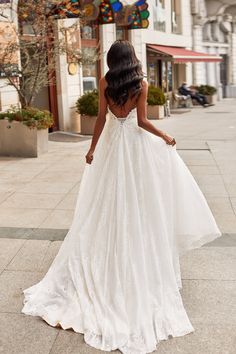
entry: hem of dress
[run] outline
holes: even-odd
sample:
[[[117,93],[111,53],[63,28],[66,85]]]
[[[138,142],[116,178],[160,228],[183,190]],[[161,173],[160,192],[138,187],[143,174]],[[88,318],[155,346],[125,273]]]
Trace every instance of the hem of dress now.
[[[28,305],[27,304],[31,297],[30,291],[28,287],[28,289],[23,290],[24,297],[23,304],[25,305],[20,312],[26,314],[24,315],[29,315],[42,318],[46,323],[52,327],[65,330],[72,329],[75,333],[84,334],[84,342],[92,347],[103,351],[110,352],[114,350],[119,350],[123,354],[147,354],[157,350],[158,343],[164,340],[168,340],[170,337],[174,338],[183,336],[191,333],[195,331],[195,330],[191,323],[187,324],[185,329],[179,330],[172,330],[171,327],[167,330],[165,330],[165,334],[156,339],[156,342],[154,346],[150,348],[141,349],[140,351],[136,349],[134,351],[130,348],[128,344],[132,336],[129,336],[123,343],[117,344],[114,346],[110,345],[104,346],[102,342],[102,333],[96,333],[98,330],[86,329],[82,327],[76,327],[76,326],[63,323],[63,320],[52,320],[46,310],[42,311],[31,311],[23,308]]]
[[[177,234],[177,240],[179,237],[183,238],[184,236],[184,241],[178,243],[178,252],[180,257],[189,251],[194,249],[199,248],[205,244],[211,242],[220,237],[223,235],[222,232],[219,231],[219,232],[207,234],[205,234],[200,237],[196,238],[196,240],[193,240],[188,242],[188,238],[190,238],[194,236],[191,234]]]
[[[46,316],[33,314],[27,312],[23,312],[24,314],[33,316],[40,317],[49,325],[52,327],[65,330],[71,329],[76,333],[82,334],[84,337],[84,342],[90,346],[96,349],[103,351],[110,352],[115,350],[119,350],[122,354],[146,354],[151,353],[157,350],[158,349],[157,347],[160,342],[163,341],[170,339],[170,337],[174,338],[184,336],[192,333],[196,330],[192,327],[192,328],[173,333],[170,333],[164,337],[161,338],[156,341],[156,343],[155,347],[148,349],[144,351],[137,352],[135,351],[132,353],[129,348],[125,349],[121,346],[116,346],[108,348],[107,349],[97,343],[97,338],[102,336],[102,334],[95,333],[94,331],[89,330],[87,331],[83,329],[75,329],[74,327],[64,326],[61,321],[59,321],[55,324],[56,323],[50,321]],[[126,347],[125,344],[124,347]]]

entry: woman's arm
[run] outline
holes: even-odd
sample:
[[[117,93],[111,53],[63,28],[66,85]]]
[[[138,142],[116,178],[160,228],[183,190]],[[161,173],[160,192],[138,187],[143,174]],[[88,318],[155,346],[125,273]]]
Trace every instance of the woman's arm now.
[[[153,134],[162,138],[166,141],[166,143],[171,145],[175,145],[175,141],[171,136],[156,128],[147,118],[147,103],[148,83],[145,81],[143,81],[143,86],[142,91],[139,96],[137,103],[137,111],[138,125],[142,128],[148,131]]]
[[[90,164],[91,164],[93,157],[93,153],[95,149],[97,143],[99,139],[101,133],[104,127],[106,121],[107,105],[107,101],[105,97],[104,90],[105,92],[105,85],[106,83],[104,77],[99,80],[99,107],[98,114],[95,125],[92,139],[89,151],[86,155],[86,162]]]

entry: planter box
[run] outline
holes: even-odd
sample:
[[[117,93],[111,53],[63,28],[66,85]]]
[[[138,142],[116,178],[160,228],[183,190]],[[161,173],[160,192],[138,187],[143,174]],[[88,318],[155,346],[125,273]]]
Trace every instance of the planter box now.
[[[81,134],[86,135],[93,135],[94,130],[97,117],[98,116],[94,116],[82,115],[80,116],[81,124]]]
[[[214,104],[214,106],[217,102],[217,94],[213,94],[215,95],[205,95],[206,98],[209,104]],[[192,102],[193,100],[193,105],[200,105],[197,101],[193,99]]]
[[[31,129],[22,123],[21,122],[13,121],[10,124],[7,119],[2,119],[4,120],[0,120],[0,156],[11,156],[32,157],[36,157],[48,151],[48,129],[37,130],[36,128]]]
[[[217,94],[213,94],[215,95],[207,95],[206,97],[209,104],[214,104],[214,106],[217,102]]]
[[[164,117],[164,106],[154,105],[147,105],[147,115],[148,119],[163,119]]]

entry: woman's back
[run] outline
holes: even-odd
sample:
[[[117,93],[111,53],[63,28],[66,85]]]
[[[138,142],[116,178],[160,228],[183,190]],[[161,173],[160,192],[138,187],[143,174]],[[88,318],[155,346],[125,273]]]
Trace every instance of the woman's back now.
[[[110,110],[115,116],[119,118],[123,118],[127,117],[130,112],[136,107],[138,98],[141,93],[140,91],[138,94],[133,97],[129,96],[128,100],[126,102],[123,106],[118,106],[111,98],[107,97],[108,106]],[[108,84],[104,76],[103,78],[105,86],[105,90]],[[143,87],[142,81],[141,84]]]

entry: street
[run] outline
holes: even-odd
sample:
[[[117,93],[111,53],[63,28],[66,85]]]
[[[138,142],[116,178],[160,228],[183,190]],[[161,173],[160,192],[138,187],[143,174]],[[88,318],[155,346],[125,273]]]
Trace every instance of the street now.
[[[49,152],[37,158],[0,157],[0,334],[0,353],[7,354],[93,354],[102,352],[84,344],[83,335],[71,331],[51,327],[38,317],[27,316],[20,313],[23,299],[22,290],[39,281],[46,272],[58,251],[64,237],[72,221],[75,204],[85,161],[85,156],[91,141],[90,137],[79,142],[63,142],[49,141]],[[223,236],[217,240],[189,252],[181,258],[181,265],[183,285],[181,292],[186,310],[195,329],[194,333],[178,338],[171,338],[158,344],[156,354],[234,354],[236,343],[236,165],[236,99],[224,99],[208,109],[196,106],[188,112],[183,109],[162,120],[152,121],[156,126],[175,137],[178,151],[199,185],[205,196]]]

